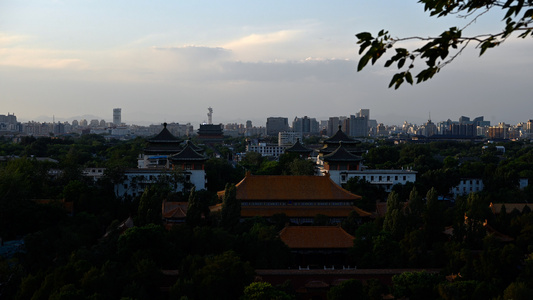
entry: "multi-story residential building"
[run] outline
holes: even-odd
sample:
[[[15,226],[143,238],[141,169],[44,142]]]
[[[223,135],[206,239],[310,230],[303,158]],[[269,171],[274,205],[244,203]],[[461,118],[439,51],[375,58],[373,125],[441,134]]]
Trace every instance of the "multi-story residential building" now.
[[[6,115],[0,115],[0,132],[18,132],[22,131],[22,127],[21,123],[17,122],[17,118],[14,114],[10,114]]]
[[[475,193],[483,191],[484,187],[483,179],[479,178],[461,178],[459,184],[451,189],[450,192],[455,198],[459,196],[466,196],[471,193]],[[518,184],[518,188],[522,190],[528,186],[528,178],[520,178]]]
[[[280,132],[278,135],[278,146],[289,146],[295,144],[298,139],[302,140],[302,134],[298,132],[294,132],[290,131],[288,132]]]
[[[246,146],[246,152],[254,152],[259,153],[263,156],[270,156],[277,157],[284,153],[285,149],[289,146],[281,146],[273,144],[269,144],[261,142],[253,144],[251,143]]]
[[[365,116],[357,116],[351,115],[349,121],[349,129],[348,131],[350,136],[357,137],[364,137],[368,136],[368,118]]]
[[[302,118],[295,117],[295,118],[292,124],[292,131],[301,133],[303,135],[314,135],[319,133],[319,125],[318,121],[314,118],[310,118],[306,116]]]
[[[339,124],[340,125],[341,125],[340,118],[338,117],[330,117],[328,121],[327,137],[328,136],[332,136],[337,132]]]
[[[288,118],[282,117],[269,117],[268,119],[267,117],[266,128],[266,134],[270,136],[277,136],[279,132],[288,131],[289,129]]]
[[[121,108],[114,108],[113,111],[113,124],[116,126],[120,126],[122,124],[121,117]]]

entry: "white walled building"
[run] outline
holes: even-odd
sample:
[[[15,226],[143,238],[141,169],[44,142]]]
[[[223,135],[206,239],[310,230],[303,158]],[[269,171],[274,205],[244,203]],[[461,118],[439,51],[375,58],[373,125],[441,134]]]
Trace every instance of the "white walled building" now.
[[[263,156],[271,156],[278,157],[282,154],[283,154],[287,146],[283,146],[273,145],[265,143],[259,143],[252,145],[250,144],[246,146],[246,152],[255,152],[259,153]]]
[[[394,170],[369,169],[360,171],[356,170],[329,171],[330,177],[336,184],[342,185],[352,178],[363,179],[371,184],[380,186],[387,192],[391,191],[393,186],[397,184],[404,185],[409,182],[415,183],[417,171],[409,170]]]
[[[290,146],[296,143],[297,139],[302,140],[302,136],[301,132],[297,132],[285,131],[283,132],[279,132],[278,135],[278,146]]]

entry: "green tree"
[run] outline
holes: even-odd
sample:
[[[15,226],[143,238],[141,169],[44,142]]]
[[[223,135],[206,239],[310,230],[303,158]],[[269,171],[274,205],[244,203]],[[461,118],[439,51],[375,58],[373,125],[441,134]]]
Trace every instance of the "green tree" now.
[[[437,286],[441,279],[439,275],[422,271],[420,272],[406,272],[392,277],[393,287],[393,294],[396,298],[400,298],[404,297],[415,300],[420,299],[420,300],[427,299],[438,299],[438,291]]]
[[[444,230],[444,222],[441,205],[438,202],[437,193],[435,189],[431,188],[426,195],[426,208],[422,216],[423,220],[423,228],[425,232],[425,238],[429,245],[431,245],[442,238],[442,233]]]
[[[205,223],[205,219],[209,216],[209,204],[205,196],[207,196],[206,193],[197,193],[194,186],[191,190],[188,201],[188,208],[186,218],[186,223],[190,226],[197,226],[201,225]]]
[[[162,205],[163,197],[158,190],[156,184],[146,188],[141,197],[139,202],[139,206],[137,212],[136,224],[140,226],[146,225],[151,223],[156,224],[160,224],[162,221],[161,212],[162,214]]]
[[[348,280],[344,281],[340,284],[331,288],[327,294],[327,300],[342,300],[363,299],[369,299],[363,288],[363,284],[359,280],[353,279]]]
[[[270,283],[264,282],[254,282],[244,288],[244,296],[240,299],[245,300],[289,300],[294,299],[290,295],[273,287]]]
[[[240,201],[236,197],[236,188],[234,184],[227,184],[222,205],[220,223],[221,227],[231,231],[235,229],[238,224],[240,220],[241,212],[241,205]]]
[[[520,300],[533,299],[533,290],[529,285],[528,287],[525,283],[519,282],[513,282],[506,288],[504,292],[503,299],[508,300]]]
[[[290,175],[314,175],[315,171],[314,170],[314,165],[312,161],[311,160],[295,159],[289,164],[289,167]]]
[[[201,268],[191,277],[196,287],[196,291],[199,296],[198,299],[211,299],[230,300],[239,299],[243,292],[245,287],[251,283],[253,278],[254,272],[249,264],[241,261],[237,255],[232,250],[216,256],[206,258],[204,267]]]
[[[358,71],[362,70],[369,62],[373,64],[382,57],[388,51],[396,52],[385,63],[385,67],[389,67],[395,64],[399,71],[392,78],[388,86],[396,89],[405,82],[414,83],[412,72],[415,68],[415,63],[421,60],[426,64],[416,75],[416,83],[420,83],[432,78],[443,67],[452,61],[471,43],[480,49],[480,55],[484,54],[487,49],[493,48],[501,44],[514,33],[518,33],[518,37],[524,38],[533,36],[531,25],[533,24],[533,2],[520,0],[499,1],[493,0],[480,1],[476,0],[454,0],[450,1],[430,0],[419,0],[432,17],[442,17],[458,15],[468,20],[467,25],[462,28],[456,27],[451,27],[435,37],[420,37],[400,38],[394,37],[384,30],[380,31],[375,38],[370,32],[362,32],[357,34],[359,49],[359,54],[363,54],[358,63]],[[500,9],[505,14],[502,31],[471,36],[464,35],[468,28],[487,12]],[[411,50],[397,46],[402,42],[408,42],[417,40],[426,42],[422,47]]]
[[[398,241],[402,238],[405,232],[406,219],[403,210],[403,202],[400,202],[398,195],[393,191],[389,195],[387,201],[387,210],[385,214],[385,218],[383,224],[383,230],[390,232]]]

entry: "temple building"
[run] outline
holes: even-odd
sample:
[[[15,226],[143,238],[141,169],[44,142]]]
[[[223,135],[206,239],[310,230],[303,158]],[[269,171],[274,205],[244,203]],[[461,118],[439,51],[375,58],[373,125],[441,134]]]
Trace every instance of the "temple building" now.
[[[248,173],[243,180],[236,185],[236,197],[241,203],[241,218],[261,217],[270,218],[275,215],[285,214],[293,224],[312,224],[317,215],[326,215],[330,224],[339,224],[353,212],[361,218],[373,215],[359,208],[354,203],[362,198],[345,190],[336,184],[327,176],[290,176],[280,175],[264,176]],[[212,212],[219,211],[222,207],[222,203],[211,207]],[[222,200],[226,191],[219,191],[217,196]]]
[[[220,142],[223,141],[223,128],[222,124],[201,124],[199,128],[197,133],[198,135],[198,139],[208,143]]]
[[[187,140],[184,147],[180,152],[169,157],[173,170],[179,170],[184,174],[186,183],[189,183],[195,186],[197,190],[205,189],[205,180],[206,182],[204,164],[207,159],[204,155],[199,153],[196,149],[199,149],[193,143]]]
[[[415,182],[417,172],[410,169],[391,170],[387,169],[366,169],[363,164],[362,151],[357,145],[361,142],[345,135],[340,126],[338,131],[330,138],[323,141],[324,146],[320,151],[317,159],[318,175],[330,177],[332,181],[339,185],[345,184],[350,179],[355,177],[361,180],[365,180],[372,184],[382,187],[386,192],[390,192],[395,184],[405,184],[409,182]]]
[[[331,267],[334,265],[342,265],[346,262],[347,250],[353,247],[353,243],[354,237],[346,232],[341,226],[287,226],[279,232],[280,239],[289,247],[294,257],[294,264],[299,266],[318,265]]]
[[[189,140],[184,141],[172,135],[167,128],[167,124],[164,122],[164,128],[159,134],[148,140],[148,145],[139,156],[137,169],[125,169],[123,180],[115,184],[115,195],[120,198],[140,196],[144,192],[145,188],[159,181],[162,176],[166,176],[168,181],[173,182],[175,192],[182,191],[186,192],[195,186],[196,190],[205,189],[206,178],[205,175],[204,164],[207,159],[203,154],[203,149],[195,145]]]
[[[301,157],[309,157],[313,150],[306,147],[302,145],[299,138],[298,138],[295,144],[294,144],[290,147],[285,149],[285,153],[292,153],[297,154]]]
[[[163,123],[164,128],[158,135],[148,140],[148,145],[139,156],[138,163],[138,168],[170,168],[168,157],[173,154],[177,153],[182,150],[182,140],[171,134],[167,127],[167,123]]]

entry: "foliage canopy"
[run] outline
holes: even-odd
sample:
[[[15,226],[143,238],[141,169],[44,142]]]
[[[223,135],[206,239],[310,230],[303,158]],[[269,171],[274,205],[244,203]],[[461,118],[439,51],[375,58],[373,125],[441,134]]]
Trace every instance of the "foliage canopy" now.
[[[412,85],[414,81],[412,73],[415,67],[415,62],[422,60],[426,64],[423,69],[414,76],[417,84],[429,80],[445,66],[451,62],[467,47],[472,43],[480,50],[480,56],[484,54],[486,50],[498,46],[507,40],[513,33],[517,33],[519,38],[533,37],[533,0],[508,0],[504,1],[492,0],[453,0],[449,1],[433,0],[419,0],[431,17],[445,17],[451,15],[455,15],[468,21],[467,25],[462,28],[452,27],[442,32],[439,36],[431,37],[422,37],[418,36],[401,38],[393,37],[385,30],[381,30],[375,38],[370,32],[363,32],[356,34],[359,46],[359,54],[363,54],[358,63],[358,71],[362,70],[369,62],[373,64],[388,51],[396,52],[385,62],[385,67],[390,67],[395,63],[399,72],[394,75],[389,84],[389,88],[394,86],[395,90],[406,81]],[[504,12],[503,25],[502,31],[469,36],[464,35],[465,31],[480,18],[490,11],[500,9]],[[422,41],[426,43],[417,49],[411,50],[397,46],[398,43],[415,40]]]

